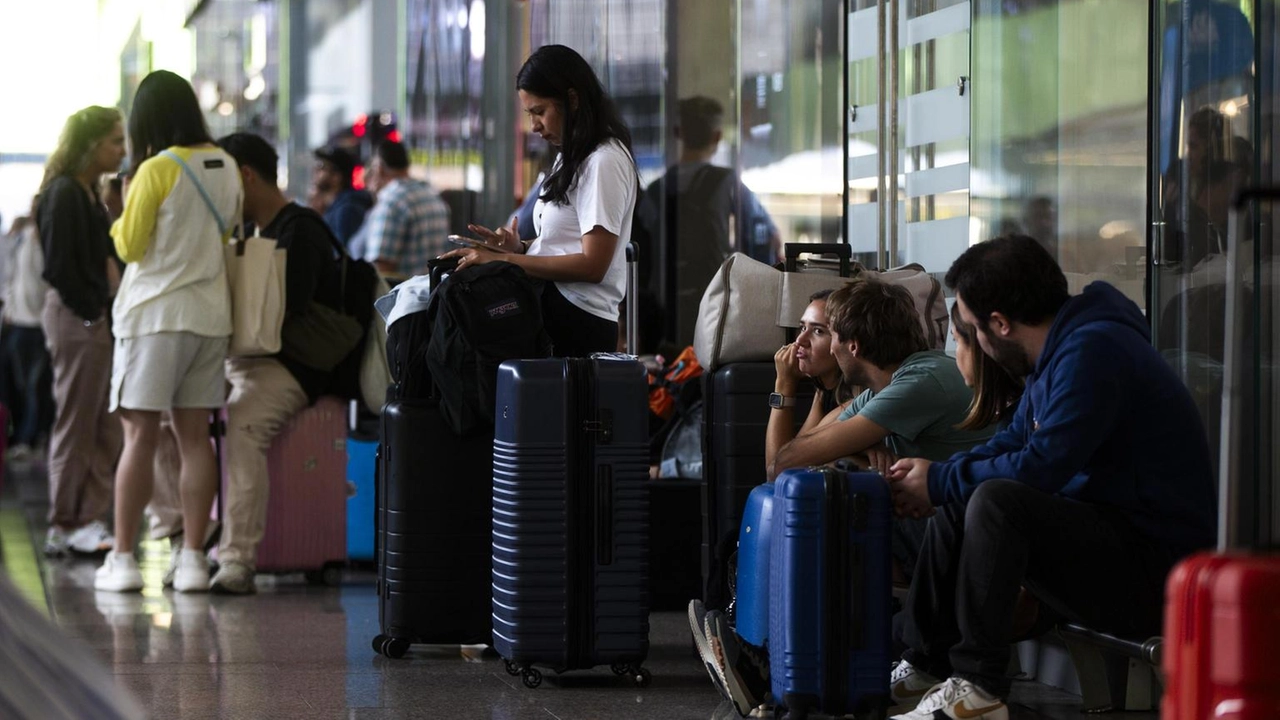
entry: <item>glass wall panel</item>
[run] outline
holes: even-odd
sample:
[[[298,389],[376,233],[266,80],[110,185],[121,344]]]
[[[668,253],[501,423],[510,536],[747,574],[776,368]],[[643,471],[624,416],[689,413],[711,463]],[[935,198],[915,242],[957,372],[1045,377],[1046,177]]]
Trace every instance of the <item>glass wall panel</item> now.
[[[1022,232],[1040,240],[1066,270],[1073,294],[1093,279],[1107,280],[1144,308],[1148,87],[1147,32],[1150,11],[1147,0],[974,0],[972,51],[972,140],[971,239],[976,241],[1007,232]]]
[[[739,165],[744,184],[756,194],[778,231],[780,242],[838,242],[844,237],[842,180],[844,156],[841,146],[845,136],[843,100],[842,3],[813,0],[740,0],[738,7],[738,35],[743,41],[739,59]]]
[[[400,124],[404,138],[413,155],[413,164],[423,169],[431,183],[438,189],[477,193],[484,189],[482,166],[484,135],[482,131],[482,108],[484,68],[486,53],[486,0],[407,0],[406,19],[408,34],[405,115]]]
[[[637,164],[646,182],[662,170],[666,132],[664,109],[666,39],[662,31],[666,26],[666,2],[660,0],[530,0],[529,51],[548,44],[563,44],[576,50],[589,62],[616,103],[632,134]],[[532,152],[530,185],[547,151],[543,142],[530,132],[527,123],[523,127],[526,134],[525,145]]]
[[[1241,188],[1252,185],[1275,186],[1277,80],[1275,72],[1276,2],[1189,0],[1157,4],[1157,32],[1153,33],[1157,82],[1153,123],[1152,216],[1155,222],[1152,283],[1153,321],[1157,343],[1188,385],[1202,413],[1219,470],[1239,480],[1240,496],[1230,506],[1233,521],[1224,526],[1239,541],[1270,544],[1280,535],[1280,494],[1274,490],[1279,462],[1274,422],[1279,410],[1277,393],[1275,289],[1280,279],[1280,266],[1275,261],[1275,204],[1252,204],[1233,215],[1232,199]]]
[[[275,143],[279,140],[279,104],[280,96],[279,7],[276,1],[227,0],[208,4],[190,23],[195,37],[195,64],[192,82],[214,138],[238,131],[254,132]]]

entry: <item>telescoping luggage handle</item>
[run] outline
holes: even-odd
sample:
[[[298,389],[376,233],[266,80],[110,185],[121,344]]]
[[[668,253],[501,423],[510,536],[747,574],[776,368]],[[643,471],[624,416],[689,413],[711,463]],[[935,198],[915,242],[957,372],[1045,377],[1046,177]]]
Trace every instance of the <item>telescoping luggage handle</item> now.
[[[839,273],[841,277],[851,277],[851,246],[846,243],[787,243],[784,247],[784,267],[787,272],[796,272],[798,265],[798,257],[803,254],[826,255],[835,255],[839,261]]]
[[[638,274],[639,248],[635,242],[629,242],[626,249],[626,289],[625,293],[626,303],[626,336],[627,352],[633,355],[638,355],[638,312],[639,300],[636,294],[638,285]]]
[[[1218,504],[1218,549],[1223,551],[1251,543],[1252,538],[1245,538],[1239,521],[1241,444],[1247,423],[1244,422],[1247,403],[1245,381],[1253,369],[1243,366],[1251,360],[1245,352],[1245,341],[1252,329],[1248,325],[1245,309],[1248,299],[1246,295],[1247,285],[1243,276],[1246,211],[1253,201],[1274,203],[1280,196],[1280,186],[1243,188],[1234,196],[1228,221],[1228,245],[1227,249],[1225,327],[1226,335],[1224,344],[1219,473],[1220,482]]]

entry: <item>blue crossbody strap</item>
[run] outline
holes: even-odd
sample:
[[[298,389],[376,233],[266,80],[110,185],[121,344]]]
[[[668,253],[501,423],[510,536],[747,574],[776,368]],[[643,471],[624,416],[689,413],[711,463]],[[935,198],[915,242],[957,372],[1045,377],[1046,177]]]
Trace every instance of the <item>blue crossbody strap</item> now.
[[[214,202],[198,178],[188,164],[178,155],[169,150],[164,150],[160,154],[177,162],[196,187],[213,216],[218,226],[221,237],[225,238],[227,234],[227,224],[219,214]]]

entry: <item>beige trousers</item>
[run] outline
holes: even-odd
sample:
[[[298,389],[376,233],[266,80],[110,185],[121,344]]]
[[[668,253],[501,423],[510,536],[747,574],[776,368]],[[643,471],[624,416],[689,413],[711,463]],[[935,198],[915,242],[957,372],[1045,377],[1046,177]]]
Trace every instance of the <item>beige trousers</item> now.
[[[118,416],[107,411],[114,340],[106,317],[89,324],[64,305],[56,290],[48,290],[42,316],[42,324],[51,358],[56,412],[50,439],[48,473],[50,492],[49,523],[66,528],[75,528],[104,517],[110,509],[113,498],[114,469],[122,447],[122,430]]]
[[[255,568],[257,548],[263,537],[266,522],[268,491],[268,452],[274,439],[294,416],[308,406],[307,394],[287,369],[279,361],[269,358],[232,358],[227,361],[226,372],[231,388],[227,409],[226,464],[226,482],[224,496],[223,528],[218,554],[220,562],[236,561]]]

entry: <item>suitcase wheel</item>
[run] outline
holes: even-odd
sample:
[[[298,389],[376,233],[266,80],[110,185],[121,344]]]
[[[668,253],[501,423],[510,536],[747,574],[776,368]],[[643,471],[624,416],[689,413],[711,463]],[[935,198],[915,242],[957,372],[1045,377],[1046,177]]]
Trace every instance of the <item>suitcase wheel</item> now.
[[[383,655],[389,658],[396,659],[402,658],[408,650],[410,644],[407,640],[389,637],[384,635],[377,635],[372,642],[372,646],[375,652]]]
[[[518,676],[521,674],[521,670],[510,660],[504,659],[503,661],[506,672],[511,676]]]
[[[542,681],[542,673],[533,667],[523,669],[522,676],[522,683],[528,688],[533,689],[538,687]]]
[[[305,571],[304,576],[308,583],[315,585],[322,585],[331,587],[335,587],[341,585],[342,573],[341,563],[328,563],[323,568],[316,570]]]
[[[614,664],[609,667],[613,673],[618,676],[628,676],[637,687],[648,687],[651,683],[651,674],[648,670],[638,666],[621,664]]]

